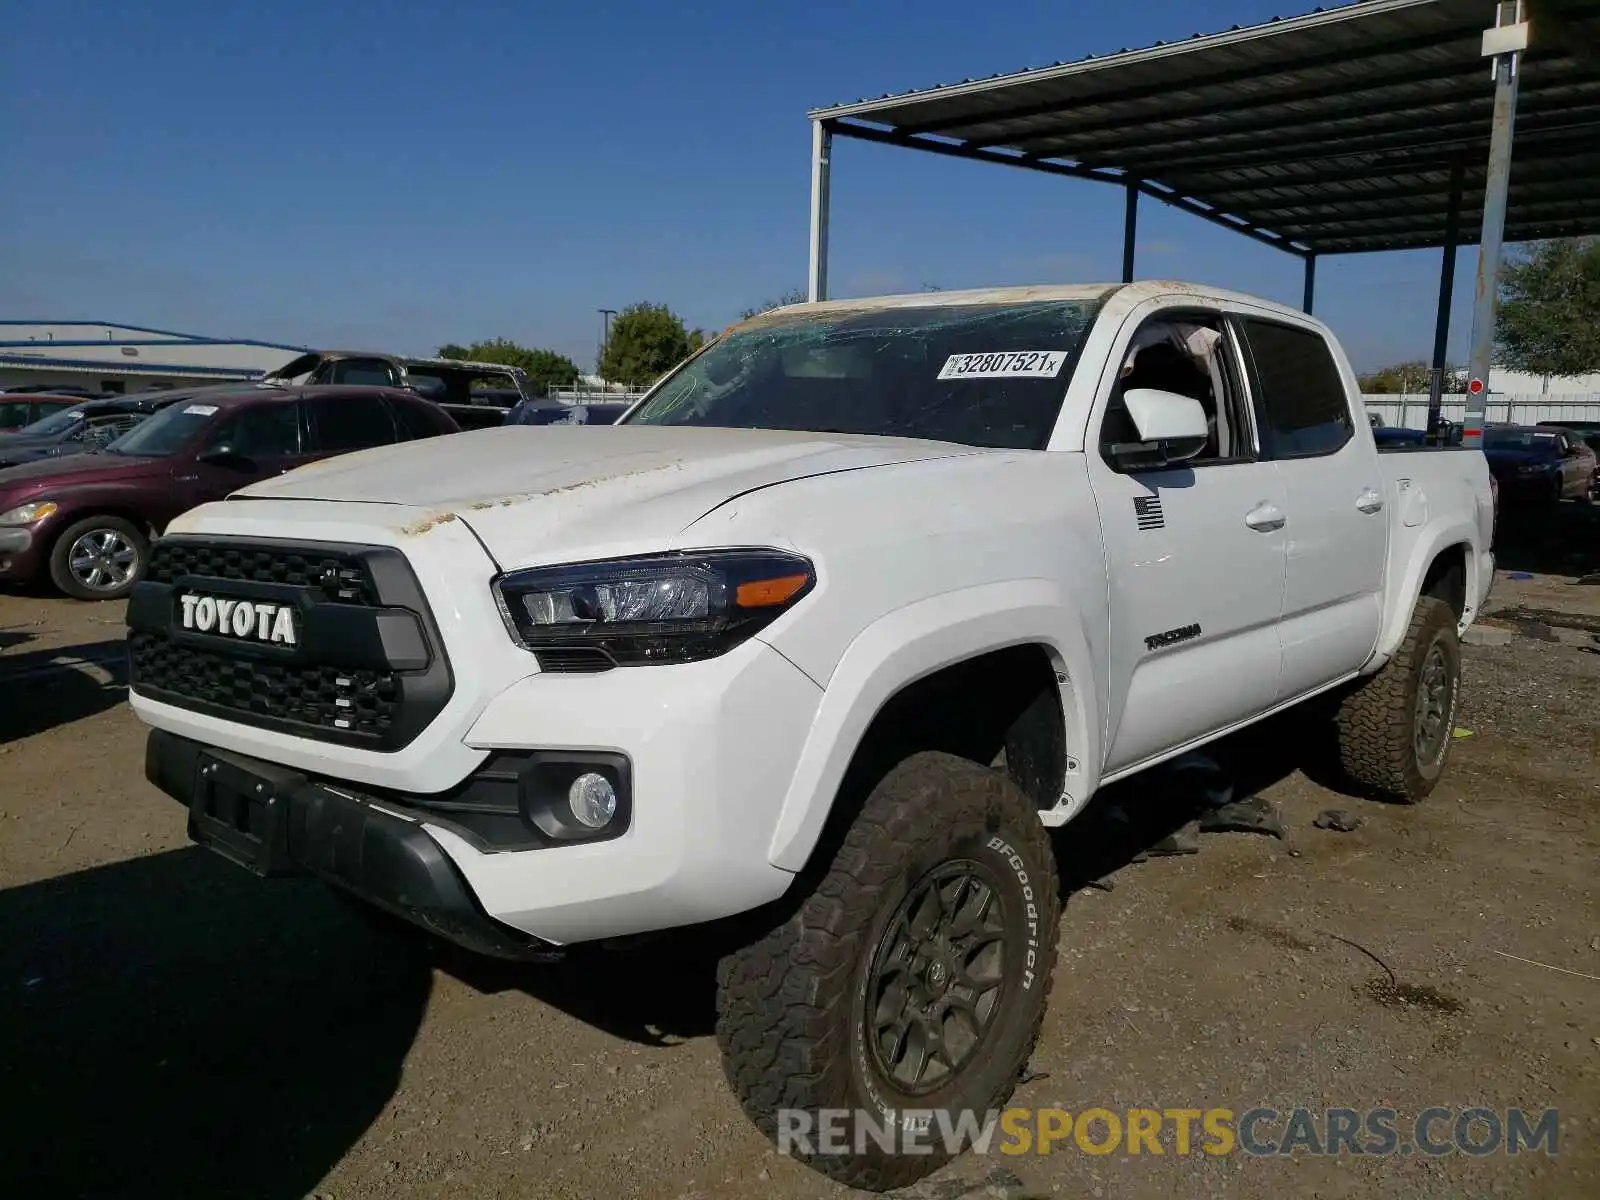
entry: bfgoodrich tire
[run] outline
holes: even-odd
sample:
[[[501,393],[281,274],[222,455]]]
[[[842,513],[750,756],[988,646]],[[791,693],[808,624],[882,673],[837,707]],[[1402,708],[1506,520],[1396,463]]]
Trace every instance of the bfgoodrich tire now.
[[[1454,610],[1442,600],[1425,596],[1418,599],[1408,631],[1396,654],[1383,668],[1342,699],[1336,718],[1340,767],[1347,778],[1359,788],[1380,798],[1402,803],[1416,803],[1428,796],[1442,776],[1453,739],[1454,718],[1460,683],[1460,655]]]
[[[80,600],[104,601],[124,598],[143,575],[148,562],[149,544],[143,532],[132,523],[120,517],[100,516],[78,521],[67,527],[53,543],[49,559],[49,571],[54,586],[67,595]]]
[[[980,1121],[1008,1100],[1037,1040],[1052,980],[1059,906],[1055,859],[1034,805],[1009,779],[993,770],[944,753],[922,752],[904,759],[874,788],[814,885],[782,923],[725,957],[719,965],[717,1034],[726,1074],[747,1116],[780,1147],[840,1183],[877,1192],[905,1186],[931,1173],[965,1147],[947,1145],[943,1130],[957,1131],[963,1111]],[[877,1140],[905,1110],[949,1114],[918,1137],[912,1153],[898,1137],[887,1147]],[[842,1147],[821,1134],[824,1119],[837,1120]]]

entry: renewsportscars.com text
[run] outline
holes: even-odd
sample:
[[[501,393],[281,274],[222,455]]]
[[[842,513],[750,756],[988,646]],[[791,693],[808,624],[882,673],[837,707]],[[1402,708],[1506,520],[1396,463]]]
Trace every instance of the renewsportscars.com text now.
[[[1559,1150],[1559,1110],[1492,1109],[1484,1107],[1432,1107],[1407,1118],[1391,1108],[1274,1109],[1260,1106],[1237,1112],[1229,1108],[1033,1109],[1019,1107],[982,1114],[973,1111],[905,1110],[895,1113],[840,1109],[779,1111],[777,1144],[780,1154],[860,1155],[872,1150],[912,1155],[934,1152],[1021,1155],[1059,1152],[1136,1155],[1367,1156],[1429,1156],[1540,1153],[1553,1157]]]

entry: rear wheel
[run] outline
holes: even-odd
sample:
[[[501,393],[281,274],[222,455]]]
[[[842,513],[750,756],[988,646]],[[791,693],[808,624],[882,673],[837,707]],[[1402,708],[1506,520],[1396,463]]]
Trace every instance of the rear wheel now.
[[[148,539],[134,524],[120,517],[102,516],[79,520],[63,531],[52,548],[49,565],[52,581],[61,592],[78,599],[98,601],[124,598],[145,571],[149,551]]]
[[[1453,724],[1460,683],[1460,651],[1456,633],[1457,619],[1452,606],[1432,596],[1419,597],[1406,637],[1388,664],[1343,697],[1336,718],[1340,765],[1347,778],[1361,789],[1388,800],[1414,804],[1425,798],[1441,779],[1453,737]]]
[[[1059,903],[1054,854],[1034,805],[1008,777],[947,753],[923,752],[903,760],[874,788],[817,882],[786,920],[725,958],[719,966],[717,1030],[727,1076],[746,1114],[784,1151],[843,1184],[878,1192],[903,1187],[929,1174],[962,1150],[963,1113],[981,1123],[1008,1100],[1037,1040],[1052,979]],[[913,1133],[894,1123],[912,1112],[928,1115],[933,1125]]]

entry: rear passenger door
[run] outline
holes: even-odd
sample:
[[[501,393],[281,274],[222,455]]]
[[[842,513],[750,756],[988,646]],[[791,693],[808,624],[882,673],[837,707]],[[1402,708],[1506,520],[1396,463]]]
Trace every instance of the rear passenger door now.
[[[1352,400],[1354,392],[1323,334],[1316,327],[1243,314],[1236,322],[1248,368],[1262,450],[1280,472],[1286,496],[1285,523],[1287,570],[1280,638],[1283,646],[1282,702],[1291,700],[1355,671],[1374,649],[1379,636],[1390,519],[1377,453],[1369,438],[1357,436]]]
[[[324,394],[307,399],[311,425],[311,443],[315,457],[327,457],[382,445],[389,445],[403,439],[384,397],[376,392],[354,392],[347,394]]]

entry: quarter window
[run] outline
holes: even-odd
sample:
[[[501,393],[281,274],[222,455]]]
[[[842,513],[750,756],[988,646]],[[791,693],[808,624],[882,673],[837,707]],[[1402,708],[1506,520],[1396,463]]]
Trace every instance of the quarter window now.
[[[338,453],[394,443],[397,439],[394,421],[383,399],[375,394],[355,394],[342,396],[320,397],[313,402],[319,451]]]

